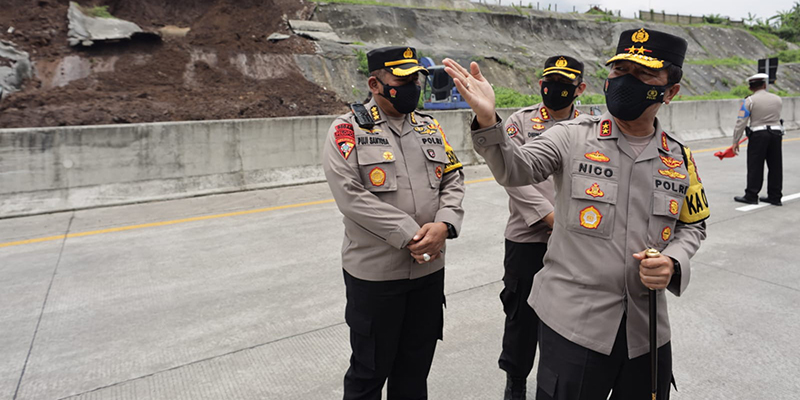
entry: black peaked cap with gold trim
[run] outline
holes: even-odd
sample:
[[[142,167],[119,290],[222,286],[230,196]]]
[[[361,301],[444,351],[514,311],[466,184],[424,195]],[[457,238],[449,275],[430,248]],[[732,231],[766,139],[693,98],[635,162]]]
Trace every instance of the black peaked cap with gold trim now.
[[[393,75],[402,77],[410,75],[416,72],[421,72],[428,76],[428,70],[420,64],[418,58],[416,49],[412,47],[385,47],[372,50],[367,54],[369,73],[381,69],[388,69]]]
[[[637,63],[652,69],[661,69],[671,65],[682,67],[688,45],[686,39],[663,32],[642,28],[623,31],[620,36],[615,56],[608,60],[606,64],[616,61],[625,60]]]
[[[569,56],[559,55],[548,58],[545,62],[542,76],[546,76],[554,73],[562,75],[570,79],[575,79],[578,77],[583,75],[584,68],[584,64],[576,59]]]

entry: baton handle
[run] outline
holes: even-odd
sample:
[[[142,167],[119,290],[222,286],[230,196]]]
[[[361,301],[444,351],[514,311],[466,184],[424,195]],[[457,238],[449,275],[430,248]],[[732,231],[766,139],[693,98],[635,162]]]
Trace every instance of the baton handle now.
[[[649,330],[650,350],[651,372],[651,386],[652,400],[656,400],[657,386],[657,366],[658,359],[657,350],[657,302],[656,291],[650,288],[648,297],[649,301]],[[645,256],[648,258],[656,258],[660,256],[660,252],[652,248],[646,249]]]

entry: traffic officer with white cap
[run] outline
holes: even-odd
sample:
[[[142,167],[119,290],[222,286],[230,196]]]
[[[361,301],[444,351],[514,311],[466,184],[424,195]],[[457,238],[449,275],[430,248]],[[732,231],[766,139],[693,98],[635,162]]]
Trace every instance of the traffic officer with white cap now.
[[[738,155],[740,138],[746,131],[749,142],[747,153],[747,185],[744,196],[735,196],[734,201],[750,204],[757,204],[759,200],[758,194],[763,186],[763,172],[765,161],[768,169],[767,197],[760,197],[760,200],[778,206],[782,206],[782,139],[784,132],[781,116],[782,102],[780,97],[767,91],[766,87],[769,76],[763,72],[747,78],[749,89],[754,93],[743,100],[738,115],[733,137],[733,149]]]
[[[666,33],[645,29],[623,31],[621,35],[605,87],[608,112],[598,117],[586,117],[560,123],[535,140],[520,147],[511,143],[495,110],[493,89],[474,62],[468,71],[449,58],[443,63],[477,116],[471,126],[474,149],[483,156],[498,182],[505,186],[520,186],[543,181],[552,174],[555,185],[555,223],[544,261],[544,267],[535,277],[529,301],[541,320],[540,355],[537,377],[537,399],[589,399],[638,399],[651,397],[648,295],[651,289],[657,290],[658,314],[658,399],[668,399],[672,375],[670,333],[664,288],[680,296],[689,284],[690,260],[707,234],[704,221],[709,215],[708,203],[690,150],[674,135],[665,131],[655,116],[663,103],[668,103],[678,93],[687,43],[684,39]],[[644,258],[648,247],[661,251],[657,257]]]
[[[539,319],[527,302],[533,282],[533,277],[543,266],[543,259],[554,222],[554,189],[552,177],[542,182],[531,185],[505,188],[509,198],[509,217],[505,231],[504,286],[500,296],[506,316],[499,367],[507,373],[507,379],[504,400],[522,400],[526,399],[527,379],[533,366],[538,338]],[[558,122],[576,118],[581,114],[573,105],[576,98],[582,94],[586,86],[582,79],[584,64],[571,56],[557,55],[546,59],[540,84],[543,102],[516,111],[506,120],[505,131],[512,142],[520,146],[533,140]]]
[[[393,399],[427,399],[427,380],[437,341],[442,338],[444,295],[445,239],[458,237],[463,216],[464,176],[461,166],[440,125],[433,117],[415,111],[421,90],[418,75],[429,73],[418,61],[416,50],[409,47],[387,47],[373,50],[367,54],[370,76],[367,82],[373,98],[363,106],[354,104],[353,112],[337,117],[330,127],[323,151],[323,169],[345,225],[342,261],[347,300],[344,318],[349,326],[352,352],[349,368],[344,379],[344,399],[380,399],[382,387],[388,379],[388,398]]]

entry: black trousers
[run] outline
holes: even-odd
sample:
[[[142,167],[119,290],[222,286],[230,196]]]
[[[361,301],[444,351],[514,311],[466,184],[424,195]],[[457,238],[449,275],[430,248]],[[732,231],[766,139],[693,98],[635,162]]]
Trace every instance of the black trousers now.
[[[533,309],[528,305],[527,300],[531,291],[534,275],[542,269],[544,255],[547,249],[546,243],[519,243],[506,240],[505,244],[504,275],[503,279],[504,285],[500,298],[506,315],[501,355],[499,359],[499,367],[506,372],[513,378],[526,378],[532,370],[537,347],[539,318]]]
[[[767,189],[767,197],[772,201],[779,201],[782,196],[782,136],[777,134],[766,131],[760,131],[752,133],[749,137],[749,142],[747,152],[747,186],[745,192],[745,198],[749,200],[758,200],[758,196],[763,184],[763,173],[765,161],[768,168]]]
[[[606,355],[593,351],[569,341],[542,323],[540,335],[540,349],[541,353],[537,376],[537,400],[606,400],[611,391],[610,400],[651,399],[650,353],[633,359],[628,359],[625,318],[623,317],[611,354]],[[658,387],[657,400],[669,400],[672,371],[671,345],[668,343],[658,349]]]
[[[350,339],[352,351],[349,368],[344,378],[344,400],[379,400],[384,383],[388,380],[388,400],[427,399],[427,379],[437,342],[442,337],[444,294],[444,269],[435,273],[415,280],[375,281],[364,281],[344,272],[347,302],[345,313],[345,319],[350,328]]]

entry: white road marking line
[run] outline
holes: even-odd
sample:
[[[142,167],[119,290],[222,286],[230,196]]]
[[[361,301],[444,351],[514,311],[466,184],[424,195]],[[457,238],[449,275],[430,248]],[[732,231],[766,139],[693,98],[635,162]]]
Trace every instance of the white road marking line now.
[[[764,207],[770,206],[770,203],[759,203],[761,204],[743,206],[735,209],[739,211],[745,212],[750,211]],[[786,202],[793,199],[800,198],[800,193],[795,193],[795,194],[784,196],[782,197],[781,201],[785,203]]]

